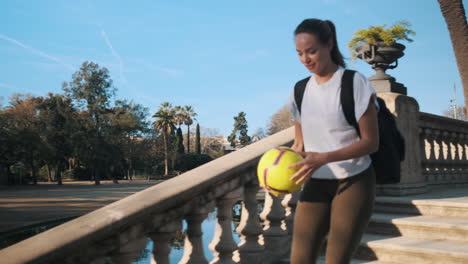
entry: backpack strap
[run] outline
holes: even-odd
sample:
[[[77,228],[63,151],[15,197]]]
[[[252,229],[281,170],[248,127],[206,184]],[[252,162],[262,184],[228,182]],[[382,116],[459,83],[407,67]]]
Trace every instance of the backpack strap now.
[[[349,124],[355,127],[358,135],[360,136],[359,124],[357,122],[355,115],[354,87],[353,83],[354,79],[355,71],[351,70],[345,70],[342,77],[340,98],[344,115]]]
[[[297,106],[299,113],[301,113],[301,109],[302,101],[307,83],[311,77],[310,76],[306,78],[297,82],[295,85],[294,90],[295,102]]]

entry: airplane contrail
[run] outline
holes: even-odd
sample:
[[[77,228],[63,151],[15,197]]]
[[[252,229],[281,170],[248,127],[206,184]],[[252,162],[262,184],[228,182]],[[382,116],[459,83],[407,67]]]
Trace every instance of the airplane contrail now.
[[[101,34],[103,37],[113,56],[116,57],[119,62],[119,69],[120,79],[126,84],[128,83],[125,77],[124,72],[124,66],[123,61],[121,57],[116,51],[110,41],[105,31],[101,29]]]
[[[0,33],[0,39],[2,39],[16,45],[21,47],[33,53],[51,60],[67,68],[74,71],[75,69],[74,67],[69,64],[65,63],[59,59],[44,52],[31,47],[26,45],[19,41],[9,37]]]

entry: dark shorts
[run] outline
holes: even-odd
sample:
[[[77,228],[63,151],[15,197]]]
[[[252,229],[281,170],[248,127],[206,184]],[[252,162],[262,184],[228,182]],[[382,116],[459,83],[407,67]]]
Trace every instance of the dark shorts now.
[[[360,181],[364,181],[373,180],[369,177],[375,177],[372,165],[371,165],[362,172],[356,175],[343,179],[318,179],[310,178],[304,185],[300,194],[299,200],[305,202],[318,202],[331,203],[331,202],[335,196],[344,191],[352,185]]]

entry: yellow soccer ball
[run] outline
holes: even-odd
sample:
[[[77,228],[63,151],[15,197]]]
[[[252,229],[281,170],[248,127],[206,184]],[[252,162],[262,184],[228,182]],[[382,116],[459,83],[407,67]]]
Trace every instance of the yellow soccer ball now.
[[[297,184],[289,179],[289,178],[302,167],[290,168],[286,167],[300,161],[304,158],[288,147],[282,146],[267,151],[261,158],[258,164],[257,170],[257,174],[260,186],[264,188],[270,193],[278,195],[285,195],[296,191],[300,188],[302,184]]]

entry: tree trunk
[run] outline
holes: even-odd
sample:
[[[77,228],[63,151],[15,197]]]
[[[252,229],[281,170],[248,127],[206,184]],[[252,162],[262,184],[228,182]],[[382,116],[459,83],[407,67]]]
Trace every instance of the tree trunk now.
[[[114,184],[119,184],[117,177],[115,175],[115,169],[112,165],[109,169],[110,174],[110,178],[111,177]]]
[[[463,5],[462,0],[438,0],[442,13],[447,25],[451,40],[456,60],[462,83],[464,94],[464,98],[465,106],[464,111],[466,116],[468,113],[468,41],[468,27],[465,12]]]
[[[52,182],[52,174],[49,164],[46,164],[46,166],[48,177],[48,181],[49,183]]]
[[[93,169],[94,178],[95,182],[95,185],[100,185],[100,174],[99,176],[100,171],[96,168],[96,165]]]
[[[0,185],[8,185],[8,169],[9,165],[0,164]]]
[[[60,163],[57,164],[56,175],[57,185],[62,185],[62,165],[61,167]]]
[[[31,168],[31,176],[33,180],[33,182],[36,186],[37,182],[36,171],[35,172],[34,160],[31,158],[30,164]]]
[[[129,170],[129,177],[131,182],[133,178],[130,174],[130,173],[133,169],[132,158],[132,141],[130,137],[127,138],[129,138],[128,142],[129,146],[129,167],[128,172]]]
[[[189,130],[190,126],[191,125],[186,125],[188,126],[187,139],[187,153],[190,153],[190,128]]]
[[[168,174],[168,147],[167,143],[166,134],[167,133],[163,132],[163,136],[165,152],[165,174],[163,175],[167,176]]]

